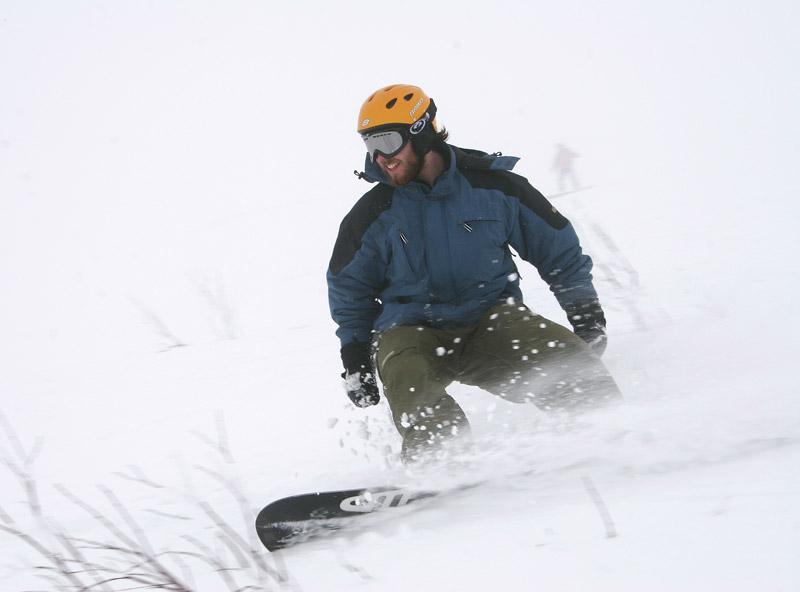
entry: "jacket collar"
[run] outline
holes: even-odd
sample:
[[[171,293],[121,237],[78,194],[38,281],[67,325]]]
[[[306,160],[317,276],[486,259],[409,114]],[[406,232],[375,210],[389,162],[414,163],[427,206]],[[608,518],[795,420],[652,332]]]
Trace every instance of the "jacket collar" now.
[[[456,167],[461,170],[512,170],[519,160],[519,157],[509,156],[504,156],[500,153],[489,154],[479,150],[460,148],[448,145],[451,151],[455,155]]]

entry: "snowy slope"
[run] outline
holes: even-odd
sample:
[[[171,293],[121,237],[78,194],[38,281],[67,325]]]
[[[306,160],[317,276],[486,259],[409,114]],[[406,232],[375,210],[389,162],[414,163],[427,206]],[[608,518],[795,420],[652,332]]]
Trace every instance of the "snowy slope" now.
[[[800,8],[788,2],[632,6],[627,3],[526,3],[444,5],[304,2],[278,8],[258,2],[127,4],[9,2],[0,5],[0,271],[4,286],[0,310],[0,526],[30,535],[32,540],[0,531],[0,576],[3,590],[55,589],[31,540],[64,552],[53,531],[105,542],[114,538],[84,505],[119,524],[140,548],[149,546],[193,590],[226,590],[258,585],[268,590],[518,590],[540,585],[552,590],[797,590],[800,586],[800,414],[796,293],[800,287],[794,227],[800,183],[800,80],[794,68]],[[387,407],[355,410],[340,389],[338,347],[328,315],[324,273],[339,221],[367,185],[350,174],[364,159],[354,128],[356,110],[367,93],[392,82],[418,83],[435,98],[454,144],[522,156],[517,169],[547,195],[559,193],[551,162],[557,141],[578,150],[577,172],[588,189],[552,199],[575,224],[596,265],[596,280],[609,318],[610,344],[605,359],[626,394],[626,405],[588,417],[569,430],[529,407],[514,406],[457,384],[453,391],[471,416],[481,448],[475,471],[491,483],[365,533],[269,557],[253,542],[253,512],[277,497],[312,490],[389,483],[401,478]],[[531,267],[521,269],[528,304],[560,323],[564,316]],[[593,483],[608,508],[617,536],[610,538],[585,483]],[[231,549],[215,515],[255,554],[248,557]],[[232,572],[187,555],[160,555],[161,551],[190,551],[221,559]],[[122,565],[108,550],[98,553],[100,565]],[[140,541],[127,516],[149,534]],[[124,589],[127,581],[96,589]]]

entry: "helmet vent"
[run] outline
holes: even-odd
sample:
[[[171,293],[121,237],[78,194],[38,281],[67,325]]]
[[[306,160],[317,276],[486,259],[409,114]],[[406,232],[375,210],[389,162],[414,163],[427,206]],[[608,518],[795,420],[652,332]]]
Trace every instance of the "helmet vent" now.
[[[409,93],[403,97],[404,100],[408,102],[409,101],[414,97],[413,93]]]
[[[386,104],[386,108],[389,109],[391,109],[396,104],[397,100],[397,98],[393,98]]]

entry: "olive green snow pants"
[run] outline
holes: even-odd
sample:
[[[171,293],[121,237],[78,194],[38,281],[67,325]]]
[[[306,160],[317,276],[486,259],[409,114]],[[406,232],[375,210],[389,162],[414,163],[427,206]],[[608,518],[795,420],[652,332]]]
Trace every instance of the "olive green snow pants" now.
[[[522,304],[501,303],[492,307],[476,324],[456,329],[438,329],[421,326],[398,326],[385,331],[377,337],[377,367],[395,424],[403,439],[402,457],[408,461],[423,453],[434,452],[453,443],[467,443],[470,438],[469,423],[462,409],[445,390],[453,381],[477,387],[514,402],[531,402],[544,411],[586,409],[621,398],[619,389],[601,361],[584,342],[571,331],[532,312]]]

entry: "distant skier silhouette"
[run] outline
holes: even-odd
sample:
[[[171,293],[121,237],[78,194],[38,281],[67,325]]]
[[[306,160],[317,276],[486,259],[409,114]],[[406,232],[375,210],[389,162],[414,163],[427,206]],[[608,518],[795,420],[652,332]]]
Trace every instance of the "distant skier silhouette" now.
[[[558,176],[559,190],[562,192],[567,191],[567,183],[568,181],[571,189],[580,189],[580,184],[574,169],[574,160],[581,156],[570,149],[563,144],[559,143],[556,146],[556,153],[553,162],[552,168]]]

